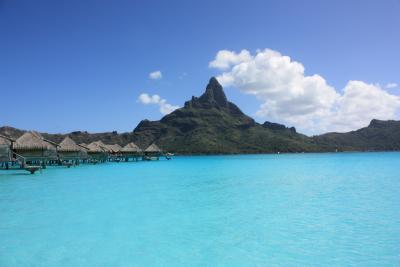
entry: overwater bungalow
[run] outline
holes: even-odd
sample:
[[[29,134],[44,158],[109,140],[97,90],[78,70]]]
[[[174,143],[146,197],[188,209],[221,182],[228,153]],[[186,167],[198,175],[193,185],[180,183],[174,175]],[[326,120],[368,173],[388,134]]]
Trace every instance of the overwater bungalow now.
[[[112,151],[106,146],[108,145],[105,145],[101,140],[97,140],[99,141],[92,142],[96,144],[106,152],[109,153]]]
[[[108,146],[108,145],[105,144],[100,140],[93,142],[98,145],[106,154],[106,161],[108,158],[113,152]]]
[[[112,153],[119,153],[121,151],[122,147],[118,144],[113,144],[115,145],[106,145]]]
[[[122,148],[119,144],[116,144],[112,145],[105,145],[108,150],[109,156],[109,160],[114,161],[119,161],[120,152]]]
[[[151,145],[147,147],[144,151],[144,155],[143,160],[150,160],[154,159],[159,160],[159,158],[162,154],[162,150],[154,143],[151,144]]]
[[[9,165],[9,163],[13,161],[12,152],[11,145],[12,147],[12,139],[5,136],[0,135],[0,161],[1,167],[8,169]]]
[[[121,158],[125,160],[125,161],[129,161],[131,159],[137,161],[140,156],[141,156],[143,152],[137,145],[132,142],[123,147],[120,152],[121,156]]]
[[[27,163],[40,163],[44,168],[49,162],[58,160],[57,149],[58,144],[44,138],[39,133],[32,131],[25,133],[14,142],[12,148],[15,154],[17,159],[24,165]]]
[[[89,144],[87,147],[89,149],[87,152],[88,155],[90,160],[93,162],[104,162],[107,160],[108,154],[108,149],[105,148],[104,144],[100,141],[96,141]],[[103,144],[103,146],[99,145],[99,142],[102,144]]]
[[[74,140],[67,136],[63,141],[59,144],[58,153],[60,160],[66,163],[79,164],[80,160],[84,160],[87,158],[87,154],[86,149],[81,146],[77,145]]]

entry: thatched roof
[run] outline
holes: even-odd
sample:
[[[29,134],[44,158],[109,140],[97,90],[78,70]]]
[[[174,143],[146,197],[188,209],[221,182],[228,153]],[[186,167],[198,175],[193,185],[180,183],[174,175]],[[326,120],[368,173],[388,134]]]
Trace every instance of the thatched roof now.
[[[14,150],[15,149],[28,150],[53,150],[54,148],[50,143],[46,142],[42,136],[39,133],[32,131],[24,133],[21,137],[19,137],[13,145]]]
[[[60,146],[58,150],[61,152],[78,152],[82,150],[83,149],[74,142],[71,138],[67,136],[63,141],[59,144]]]
[[[2,137],[4,136],[0,135],[0,145],[11,145],[11,143],[7,137]]]
[[[106,146],[108,145],[105,145],[101,140],[97,140],[99,141],[91,142],[95,144],[103,150],[103,151],[110,152],[110,149]]]
[[[93,142],[88,145],[87,144],[87,148],[89,149],[89,152],[105,152],[104,148],[101,147],[98,143],[99,142]]]
[[[121,149],[121,152],[140,152],[142,151],[137,145],[132,142],[128,144]]]
[[[86,143],[82,143],[77,145],[79,146],[81,151],[86,152],[89,150],[88,145]]]
[[[151,152],[155,153],[162,152],[162,150],[154,143],[152,144],[144,150],[146,151],[144,152]]]
[[[113,144],[115,145],[106,145],[107,148],[112,152],[116,153],[121,151],[122,147],[118,144]]]
[[[100,140],[93,142],[94,143],[99,144],[97,145],[104,146],[105,148],[106,145]]]

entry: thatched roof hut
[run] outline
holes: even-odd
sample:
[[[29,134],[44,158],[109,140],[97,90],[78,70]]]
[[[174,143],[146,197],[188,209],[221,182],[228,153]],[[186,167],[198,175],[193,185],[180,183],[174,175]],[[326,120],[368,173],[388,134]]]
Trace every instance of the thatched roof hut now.
[[[74,140],[67,136],[59,145],[60,146],[58,150],[60,152],[78,152],[82,150],[82,148],[78,145],[76,144]]]
[[[126,145],[121,149],[120,153],[123,158],[125,158],[125,161],[129,161],[129,159],[134,159],[137,161],[140,156],[142,156],[142,152],[143,152],[137,145],[132,142]]]
[[[93,142],[90,144],[94,144],[96,145],[100,148],[105,152],[111,152],[109,148],[100,140]]]
[[[118,144],[113,144],[115,145],[106,145],[106,146],[112,154],[113,153],[119,153],[121,151],[122,147]]]
[[[17,150],[17,151],[22,150],[45,150],[53,148],[53,146],[47,142],[43,140],[43,138],[39,133],[31,131],[32,132],[27,132],[17,139],[15,143],[13,144],[13,148]]]
[[[162,150],[154,143],[152,144],[148,147],[146,148],[144,152],[147,153],[162,153]]]
[[[107,151],[96,142],[93,142],[88,145],[87,146],[88,150],[89,149],[88,153],[103,153]]]
[[[122,153],[139,153],[143,151],[137,146],[137,145],[132,142],[124,146],[121,150]]]
[[[87,158],[87,149],[81,146],[76,144],[74,140],[67,136],[59,145],[60,145],[58,152],[60,159],[65,160],[73,160],[77,161],[78,160],[82,160]]]
[[[46,159],[49,160],[53,160],[57,159],[57,153],[56,148],[57,144],[48,140],[44,139],[38,132],[31,131],[25,133],[20,137],[13,143],[13,149],[20,155],[29,160],[42,160]]]
[[[89,150],[87,152],[88,156],[93,160],[100,161],[106,161],[108,156],[108,148],[107,150],[104,146],[98,145],[101,144],[105,145],[100,141],[96,141],[98,142],[93,142],[86,146]]]

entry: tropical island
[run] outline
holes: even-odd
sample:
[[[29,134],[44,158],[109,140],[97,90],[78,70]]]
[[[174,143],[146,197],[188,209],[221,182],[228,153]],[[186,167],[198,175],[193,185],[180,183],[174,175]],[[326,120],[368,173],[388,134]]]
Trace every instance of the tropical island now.
[[[400,66],[400,1],[292,1],[285,0],[221,1],[108,1],[0,0],[0,99],[0,267],[47,267],[138,266],[165,267],[344,266],[400,266],[400,81],[398,73]]]
[[[179,154],[212,154],[267,153],[333,152],[348,151],[395,151],[400,150],[400,121],[388,120],[390,121],[372,120],[368,126],[358,130],[345,133],[328,133],[310,137],[297,132],[295,128],[272,122],[267,121],[261,124],[242,112],[240,108],[228,100],[221,85],[216,78],[212,77],[209,82],[204,93],[199,97],[193,97],[180,108],[165,116],[158,121],[142,120],[132,132],[119,133],[115,131],[100,133],[89,133],[85,131],[77,131],[66,134],[41,133],[43,137],[55,143],[61,143],[67,136],[78,144],[88,144],[93,142],[100,141],[107,145],[118,145],[122,147],[133,143],[144,150],[152,144],[156,144],[163,150]],[[0,129],[1,135],[16,139],[23,135],[26,131],[3,125]]]

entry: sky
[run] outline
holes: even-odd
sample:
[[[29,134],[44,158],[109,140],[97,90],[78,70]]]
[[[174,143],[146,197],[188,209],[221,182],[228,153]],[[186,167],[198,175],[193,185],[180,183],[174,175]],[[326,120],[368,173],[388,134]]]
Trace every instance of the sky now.
[[[246,113],[261,123],[267,120],[294,126],[301,132],[311,135],[331,131],[348,131],[367,126],[371,119],[400,119],[400,30],[400,0],[274,1],[168,1],[40,0],[36,1],[0,0],[0,124],[25,129],[35,129],[43,132],[62,133],[79,130],[98,132],[115,130],[119,132],[132,131],[142,119],[156,120],[182,106],[186,100],[203,93],[210,77],[215,76],[224,87],[229,100],[235,103]]]

